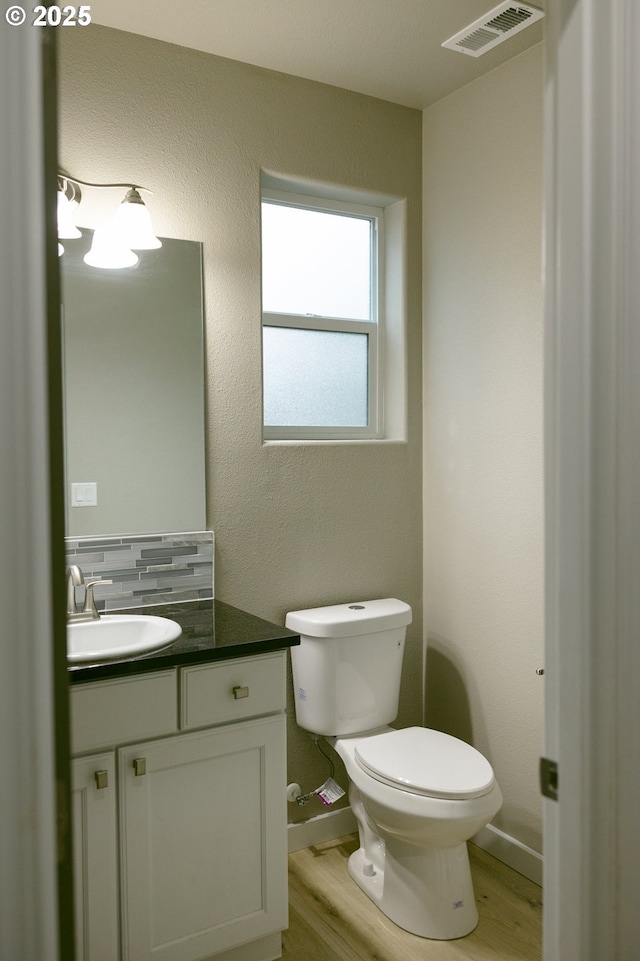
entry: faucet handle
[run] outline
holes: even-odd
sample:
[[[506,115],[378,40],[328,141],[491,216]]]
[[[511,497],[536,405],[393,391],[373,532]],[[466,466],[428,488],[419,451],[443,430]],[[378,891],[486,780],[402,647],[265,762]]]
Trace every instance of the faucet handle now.
[[[101,584],[108,585],[114,582],[110,579],[96,579],[85,582],[85,590],[86,588],[83,612],[84,615],[89,615],[94,619],[98,619],[100,616],[95,606],[94,591],[94,587]]]

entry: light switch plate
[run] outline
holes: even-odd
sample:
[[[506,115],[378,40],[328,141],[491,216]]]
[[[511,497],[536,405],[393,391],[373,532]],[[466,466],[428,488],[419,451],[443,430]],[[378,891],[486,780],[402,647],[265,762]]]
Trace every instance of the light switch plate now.
[[[86,482],[82,483],[71,483],[71,507],[88,507],[97,505],[97,483],[93,482]]]

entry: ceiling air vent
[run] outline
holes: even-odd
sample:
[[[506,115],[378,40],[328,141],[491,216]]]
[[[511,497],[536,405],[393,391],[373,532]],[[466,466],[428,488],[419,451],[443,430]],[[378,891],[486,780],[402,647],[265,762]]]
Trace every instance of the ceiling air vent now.
[[[515,4],[506,2],[500,4],[485,15],[443,43],[442,46],[474,57],[478,57],[520,31],[544,17],[543,11],[527,4]]]

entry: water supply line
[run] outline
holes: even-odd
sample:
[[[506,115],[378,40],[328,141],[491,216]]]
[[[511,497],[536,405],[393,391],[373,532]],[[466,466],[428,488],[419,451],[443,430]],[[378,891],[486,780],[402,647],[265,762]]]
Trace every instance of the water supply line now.
[[[331,758],[323,749],[320,742],[320,735],[311,732],[310,736],[317,750],[328,764],[329,768],[329,777],[317,788],[305,794],[297,793],[300,789],[298,784],[289,785],[287,791],[287,799],[294,802],[300,806],[304,806],[315,797],[319,797],[326,806],[332,804],[345,793],[334,780],[335,767]]]

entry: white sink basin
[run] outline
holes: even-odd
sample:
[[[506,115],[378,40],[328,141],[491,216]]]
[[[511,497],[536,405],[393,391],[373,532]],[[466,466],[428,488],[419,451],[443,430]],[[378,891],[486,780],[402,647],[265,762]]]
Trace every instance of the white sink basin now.
[[[149,615],[112,614],[100,616],[99,620],[71,623],[67,627],[67,658],[70,663],[93,663],[118,659],[139,655],[163,648],[173,642],[181,633],[182,629],[175,621],[164,617]]]

